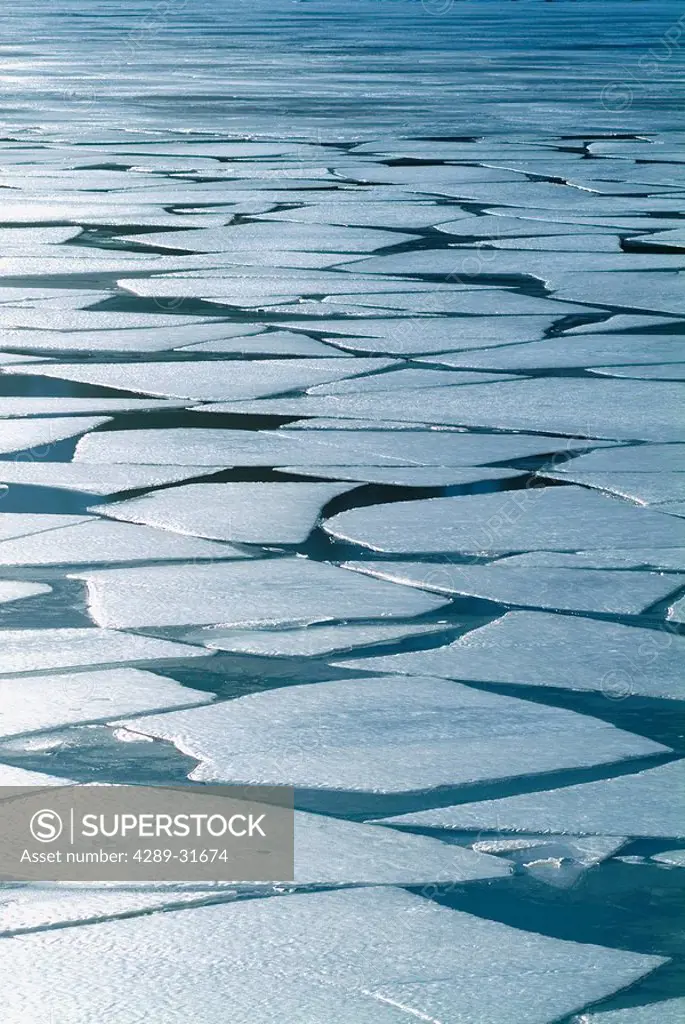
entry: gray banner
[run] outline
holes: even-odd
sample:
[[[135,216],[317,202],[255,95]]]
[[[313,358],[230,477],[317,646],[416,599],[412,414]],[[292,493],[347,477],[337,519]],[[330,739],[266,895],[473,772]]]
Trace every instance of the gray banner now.
[[[294,871],[293,790],[288,788],[219,786],[152,787],[115,785],[79,785],[44,789],[36,787],[0,787],[0,881],[292,881]]]

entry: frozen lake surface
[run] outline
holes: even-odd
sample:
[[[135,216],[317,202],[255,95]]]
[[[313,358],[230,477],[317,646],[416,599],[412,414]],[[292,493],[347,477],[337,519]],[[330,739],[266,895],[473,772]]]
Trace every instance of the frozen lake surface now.
[[[257,0],[67,1],[58,7],[18,0],[3,11],[0,147],[0,784],[262,782],[296,786],[296,869],[293,883],[0,886],[0,999],[7,1024],[45,1017],[50,1024],[224,1024],[572,1024],[668,1024],[683,1008],[685,507],[685,132],[682,125],[685,17],[675,0]]]

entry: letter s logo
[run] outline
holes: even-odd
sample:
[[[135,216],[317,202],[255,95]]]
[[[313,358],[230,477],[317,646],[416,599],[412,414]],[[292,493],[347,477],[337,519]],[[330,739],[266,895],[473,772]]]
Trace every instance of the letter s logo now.
[[[61,834],[63,830],[63,823],[59,814],[55,811],[51,809],[41,809],[32,816],[29,827],[33,838],[40,842],[46,843],[55,841]]]

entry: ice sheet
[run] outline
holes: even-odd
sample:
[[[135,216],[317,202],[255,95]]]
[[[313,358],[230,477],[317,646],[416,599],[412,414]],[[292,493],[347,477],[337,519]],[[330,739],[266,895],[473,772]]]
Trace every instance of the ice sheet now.
[[[210,694],[183,686],[171,679],[134,668],[120,668],[106,671],[94,672],[86,671],[56,675],[0,678],[0,700],[3,708],[0,718],[0,736],[6,738],[15,735],[38,732],[81,722],[103,721],[121,715],[206,703],[210,700]]]
[[[211,228],[178,232],[166,232],[124,236],[124,241],[133,241],[146,245],[195,252],[224,252],[239,255],[241,251],[282,250],[311,251],[327,251],[345,253],[365,253],[387,246],[397,245],[412,239],[412,235],[406,233],[349,227],[338,227],[320,223],[310,224],[255,222],[232,225],[226,228]]]
[[[555,467],[559,473],[581,471],[591,473],[597,472],[612,473],[618,472],[629,473],[666,473],[685,472],[685,444],[655,444],[613,447],[610,451],[598,449],[590,453],[580,454],[570,462]]]
[[[666,750],[660,745],[573,712],[475,690],[446,680],[417,677],[409,679],[377,677],[292,686],[254,694],[207,708],[125,720],[124,724],[135,732],[166,740],[200,762],[189,777],[198,781],[289,784],[301,788],[374,793],[399,793],[617,761]]]
[[[576,459],[559,470],[541,471],[539,475],[546,478],[567,481],[608,492],[641,504],[660,508],[660,503],[685,500],[685,472],[644,472],[582,471],[580,462],[576,471],[573,467]]]
[[[682,436],[682,390],[678,382],[644,381],[607,378],[551,378],[509,381],[466,388],[433,388],[427,404],[425,390],[404,389],[397,393],[273,399],[259,402],[227,403],[214,407],[215,411],[285,415],[356,418],[454,425],[502,430],[527,431],[535,430],[578,437],[592,437],[624,440],[679,441]],[[648,406],[652,413],[647,420],[642,413]]]
[[[101,629],[87,628],[83,629],[46,629],[0,630],[0,675],[32,673],[79,667],[89,668],[117,664],[130,664],[205,656],[209,653],[206,649],[125,633]]]
[[[31,350],[54,353],[85,352],[115,352],[130,353],[163,351],[190,345],[219,345],[221,340],[252,333],[256,330],[250,326],[189,320],[176,326],[168,325],[170,319],[162,315],[160,326],[138,327],[129,327],[125,329],[63,330],[10,330],[3,332],[3,346],[12,350]]]
[[[286,1017],[338,1024],[401,1024],[409,1017],[455,1024],[508,1024],[514,1015],[519,1024],[547,1024],[634,982],[664,962],[662,958],[559,940],[526,932],[450,909],[397,889],[379,887],[341,892],[297,895],[179,911],[1,940],[0,958],[5,976],[15,979],[2,990],[6,1024],[23,1024],[27,1014],[38,1016],[57,1004],[64,1019],[107,1020],[120,1024],[153,1010],[177,1021],[201,1018],[208,1024],[225,1020],[227,1004],[234,1018],[269,1024]],[[193,965],[192,975],[177,972],[178,949]],[[217,970],[216,948],[221,948],[223,959],[237,970]],[[31,976],[31,987],[20,981]],[[521,975],[531,982],[521,987]]]
[[[49,454],[50,446],[60,441],[84,433],[106,422],[107,417],[60,417],[50,418],[46,417],[27,421],[14,421],[0,420],[0,455],[40,448],[44,458]],[[8,416],[7,407],[8,399],[3,398],[3,406]]]
[[[444,630],[445,624],[410,625],[406,624],[391,625],[355,625],[313,626],[308,628],[247,630],[226,631],[219,627],[209,628],[186,635],[195,643],[201,643],[211,649],[264,656],[316,656],[352,648],[391,642]]]
[[[0,542],[0,565],[9,566],[19,565],[26,566],[108,564],[155,561],[205,559],[230,559],[251,557],[235,547],[134,524],[97,520],[90,516],[90,521],[81,522],[74,526],[45,530],[38,535]]]
[[[345,356],[346,353],[338,352],[332,347],[305,335],[307,334],[280,330],[263,333],[252,333],[248,336],[237,337],[233,335],[220,340],[184,345],[191,352],[225,353],[249,355],[263,355],[267,354],[312,357],[326,357]]]
[[[595,367],[589,367],[588,371],[599,376],[604,376],[646,380],[650,379],[657,380],[674,380],[681,381],[685,380],[685,363],[658,363],[649,366]]]
[[[477,830],[488,829],[501,831],[668,837],[682,838],[684,834],[685,810],[685,761],[675,761],[663,766],[628,775],[556,789],[442,808],[385,819],[390,822],[436,828]]]
[[[319,483],[241,483],[193,484],[167,489],[119,503],[95,506],[90,510],[109,517],[177,533],[218,540],[257,544],[298,544],[304,542],[318,521],[323,507],[334,498],[352,489],[352,485]]]
[[[619,568],[626,569],[649,568],[674,571],[685,570],[685,548],[648,548],[632,547],[624,549],[608,548],[600,550],[577,551],[573,553],[553,552],[531,552],[500,559],[498,564],[516,566],[552,566],[597,569],[608,569]]]
[[[69,436],[92,428],[107,421],[107,417],[93,418],[69,419],[69,417],[95,413],[139,412],[183,407],[184,402],[167,399],[83,398],[41,396],[39,400],[35,397],[3,396],[0,420],[4,421],[9,419],[35,417],[34,422],[30,425],[10,424],[0,421],[0,433],[8,428],[27,431],[32,430],[39,432],[39,425],[46,433],[48,423],[54,424],[55,434],[50,440],[58,440],[57,429],[64,430],[70,423],[74,423],[74,429]],[[36,419],[54,414],[55,420]]]
[[[506,604],[542,608],[624,614],[637,614],[685,585],[685,576],[663,576],[657,573],[591,570],[576,568],[535,568],[512,565],[505,559],[492,565],[443,564],[427,562],[346,562],[344,567],[377,577],[448,595],[459,594],[477,597]]]
[[[31,462],[0,460],[0,482],[77,491],[104,496],[127,491],[155,487],[184,480],[190,477],[201,476],[221,470],[223,466],[179,466],[132,464],[118,464],[104,465],[73,462],[69,463]]]
[[[533,370],[629,364],[653,364],[677,362],[683,358],[683,343],[681,335],[617,334],[595,334],[580,336],[554,338],[541,341],[465,353],[440,356],[440,364],[463,368],[502,370]]]
[[[667,628],[652,630],[575,616],[514,610],[496,620],[468,633],[447,647],[367,659],[350,660],[339,664],[374,671],[432,675],[463,680],[596,691],[610,698],[623,699],[636,695],[676,700],[685,700],[685,687],[682,680],[682,661],[685,650],[685,639]]]
[[[446,603],[443,599],[349,573],[333,566],[298,557],[288,557],[244,562],[150,567],[89,572],[77,577],[87,580],[90,612],[97,624],[120,628],[165,625],[221,624],[240,627],[281,623],[297,625],[334,620],[407,617],[438,608]]]
[[[660,514],[584,488],[570,486],[530,489],[512,492],[428,499],[362,507],[343,512],[324,522],[324,529],[333,536],[379,551],[402,553],[460,552],[474,554],[512,553],[530,549],[575,550],[583,548],[631,545],[676,546],[685,544],[685,526]]]
[[[376,430],[340,430],[310,431],[285,429],[254,431],[203,428],[148,429],[100,432],[80,439],[73,458],[76,462],[115,464],[151,463],[200,466],[300,465],[307,468],[312,465],[409,466],[469,467],[527,457],[579,450],[598,444],[584,440],[519,434],[513,435],[415,430],[410,433],[384,429],[381,422]],[[424,415],[431,413],[424,392],[422,401]]]
[[[0,513],[0,543],[12,539],[54,530],[87,522],[89,517],[74,515],[58,515],[34,513]]]
[[[393,362],[383,359],[360,359],[353,361],[334,359],[301,359],[253,361],[216,361],[178,362],[69,364],[63,363],[35,364],[30,371],[60,379],[73,380],[126,391],[201,401],[245,399],[294,390],[356,374],[361,374],[389,367]],[[7,373],[20,368],[8,367]]]

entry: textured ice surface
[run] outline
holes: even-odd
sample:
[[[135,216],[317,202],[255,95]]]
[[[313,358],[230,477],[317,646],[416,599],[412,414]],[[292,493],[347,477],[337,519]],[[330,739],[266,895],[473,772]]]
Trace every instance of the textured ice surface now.
[[[27,566],[70,565],[199,559],[245,558],[250,556],[231,546],[138,525],[100,520],[90,516],[90,520],[82,521],[73,526],[56,529],[45,528],[42,533],[0,543],[0,565],[23,565]],[[45,517],[40,518],[68,518],[69,517]]]
[[[681,500],[685,500],[685,472],[634,472],[582,471],[579,465],[577,470],[572,469],[574,460],[566,470],[541,471],[540,475],[548,478],[566,481],[609,492],[645,505],[655,505],[659,509],[659,503]]]
[[[391,671],[412,674],[428,674],[456,679],[598,691],[609,697],[624,698],[636,695],[684,700],[685,694],[682,673],[685,639],[667,629],[651,630],[591,619],[540,612],[514,611],[465,635],[447,647],[344,663],[372,671]]]
[[[442,371],[438,369],[425,370],[413,368],[340,381],[332,384],[317,385],[307,390],[313,396],[358,393],[366,394],[378,391],[391,391],[404,388],[431,388],[436,387],[488,383],[499,380],[511,380],[512,376],[472,372]]]
[[[57,442],[85,432],[108,421],[103,417],[61,417],[47,418],[16,421],[0,420],[0,454],[5,454],[39,448],[44,459],[48,457],[51,445]],[[3,407],[8,400],[3,398]]]
[[[4,420],[13,418],[44,417],[48,414],[63,418],[53,420],[37,419],[30,425],[24,425],[24,430],[37,429],[39,423],[43,424],[43,430],[50,422],[61,430],[67,428],[70,423],[74,423],[74,429],[69,436],[92,428],[107,421],[104,417],[97,419],[67,419],[67,417],[98,413],[139,412],[161,409],[174,409],[182,406],[183,402],[166,399],[82,398],[41,396],[38,402],[35,397],[3,397],[0,418]],[[20,430],[20,424],[7,424],[3,422],[0,426],[2,432],[8,425]],[[61,439],[55,434],[50,440]]]
[[[62,786],[70,784],[72,780],[65,778],[27,770],[10,765],[0,764],[0,785],[5,786],[19,787],[28,786]]]
[[[598,472],[609,473],[619,472],[628,473],[666,473],[685,472],[685,444],[655,444],[613,447],[609,450],[600,449],[578,456],[568,463],[555,467],[559,473],[574,473],[578,471],[592,473]]]
[[[87,522],[89,517],[74,515],[44,514],[36,513],[0,513],[0,543],[7,541],[8,539],[19,538],[34,534],[37,534]]]
[[[642,314],[613,314],[600,323],[591,323],[569,327],[564,333],[568,336],[580,335],[631,330],[635,328],[670,327],[677,323],[673,318],[665,315],[657,316]]]
[[[523,475],[522,471],[504,468],[497,469],[482,467],[460,467],[452,468],[437,466],[380,466],[376,467],[334,466],[299,466],[278,467],[278,472],[353,481],[413,487],[436,487],[469,485],[477,482],[510,479]]]
[[[680,381],[685,380],[685,363],[658,363],[650,366],[594,367],[588,367],[589,372],[600,376],[604,376],[635,379],[672,380]]]
[[[103,496],[131,490],[153,487],[211,473],[223,469],[220,465],[199,467],[137,464],[127,465],[121,464],[103,465],[74,462],[66,463],[0,460],[0,482],[86,492]]]
[[[439,293],[413,302],[410,296],[399,304],[398,308],[414,309],[418,312],[441,312],[477,316],[530,316],[555,313],[560,317],[567,313],[580,312],[579,307],[545,298],[540,298],[502,289],[488,288],[481,291],[456,291],[451,295]],[[376,306],[393,308],[395,304],[384,297],[365,296],[359,297],[359,304],[363,306]],[[338,300],[333,298],[330,303],[335,306]]]
[[[209,653],[206,649],[121,632],[92,628],[38,629],[0,630],[0,675],[41,672],[66,668],[100,666],[112,664],[131,664],[203,656]]]
[[[377,577],[411,585],[439,593],[468,595],[508,604],[542,608],[628,614],[636,614],[685,585],[685,577],[665,577],[656,573],[589,570],[570,568],[538,568],[510,565],[504,560],[494,565],[464,565],[409,562],[346,562],[344,567]]]
[[[574,1021],[574,1024],[681,1024],[685,1013],[685,997],[661,1002],[655,1002],[639,1006],[632,1006],[625,1009],[596,1013],[586,1014]]]
[[[427,678],[404,679],[377,677],[292,686],[255,694],[210,707],[129,720],[123,724],[138,732],[169,741],[200,762],[190,777],[199,781],[286,784],[314,789],[398,793],[609,762],[664,751],[662,746],[577,713],[470,689],[457,683]]]
[[[336,416],[383,420],[395,420],[519,431],[535,430],[572,436],[663,441],[680,440],[682,436],[682,390],[678,382],[646,381],[605,378],[576,379],[565,377],[500,382],[466,388],[433,388],[428,403],[424,389],[369,395],[306,396],[239,403],[226,403],[216,411],[255,413],[271,412],[280,415],[332,417]],[[650,407],[650,418],[643,415],[644,407]]]
[[[2,345],[11,350],[32,350],[44,352],[99,352],[144,353],[169,350],[183,346],[218,343],[215,339],[228,339],[237,334],[250,333],[254,328],[224,323],[210,323],[191,320],[185,323],[183,316],[177,326],[169,325],[169,318],[161,316],[159,326],[139,327],[130,327],[126,329],[104,330],[9,330],[3,332]]]
[[[551,852],[572,858],[579,863],[589,866],[600,862],[615,854],[627,841],[626,837],[575,836],[560,838],[555,837],[531,836],[526,838],[477,840],[470,847],[478,852],[493,854],[509,854],[511,859],[523,864],[530,856],[530,851],[544,855],[544,851],[539,851],[539,847],[546,847]]]
[[[207,323],[206,319],[194,317],[182,317],[176,314],[167,316],[161,311],[149,314],[126,312],[109,312],[77,309],[67,312],[61,311],[58,324],[46,322],[45,313],[38,309],[25,309],[19,310],[7,309],[0,311],[0,318],[3,328],[30,328],[42,330],[58,327],[61,332],[72,331],[96,332],[101,330],[124,331],[129,329],[152,328],[180,328],[185,324],[189,326]],[[108,260],[116,260],[126,256],[111,249],[107,254]],[[7,271],[12,269],[13,260],[3,260],[0,269]],[[54,273],[60,273],[65,268],[55,264]],[[149,262],[143,261],[139,264],[147,268],[151,266]],[[118,269],[115,263],[110,269]]]
[[[299,557],[289,557],[228,564],[163,566],[90,572],[76,578],[87,579],[90,613],[98,624],[120,628],[165,625],[220,624],[245,627],[273,624],[298,624],[349,619],[408,617],[441,607],[446,601],[437,597],[346,572],[333,566]]]
[[[493,829],[499,831],[669,837],[682,838],[685,833],[685,761],[677,761],[633,774],[551,790],[418,812],[385,819],[390,822],[427,827],[470,830]]]
[[[445,629],[444,625],[434,624],[420,625],[398,624],[394,625],[344,625],[272,630],[226,631],[218,627],[205,629],[189,636],[193,641],[218,650],[267,656],[313,656],[365,646],[396,641],[413,636],[418,636]]]
[[[673,849],[675,850],[665,851],[658,854],[654,854],[651,859],[657,862],[666,864],[670,866],[679,867],[685,867],[685,849]]]
[[[354,202],[336,202],[330,199],[319,203],[264,216],[262,220],[316,224],[325,223],[334,225],[349,226],[412,228],[413,227],[428,227],[454,216],[453,210],[426,202],[404,202],[398,197],[391,201],[374,201],[364,200],[359,193],[353,193]]]
[[[408,234],[360,228],[341,227],[325,224],[299,224],[284,222],[262,222],[227,226],[227,228],[212,228],[179,232],[148,233],[140,236],[124,236],[126,240],[154,246],[193,252],[225,252],[240,256],[241,251],[277,250],[320,251],[363,253],[387,246],[393,246],[409,240],[414,236]]]
[[[99,385],[120,390],[196,400],[246,399],[293,390],[351,375],[382,369],[393,364],[387,359],[359,359],[354,362],[335,358],[330,360],[318,359],[239,361],[160,362],[144,363],[40,364],[32,367],[32,371],[53,377]]]
[[[206,703],[210,698],[207,693],[185,687],[171,679],[134,668],[120,668],[106,671],[69,673],[56,675],[0,678],[0,700],[2,707],[0,718],[0,735],[4,737],[56,728],[73,723],[103,720],[124,714],[139,713],[179,706]]]
[[[80,440],[75,451],[74,461],[93,463],[168,463],[197,466],[301,465],[396,466],[471,466],[528,457],[583,449],[592,443],[586,441],[564,438],[527,435],[496,435],[417,430],[410,433],[383,429],[379,423],[379,429],[361,431],[328,429],[322,432],[283,429],[267,431],[225,430],[203,428],[109,431],[91,434]],[[430,412],[430,405],[423,394],[424,414]]]
[[[298,544],[304,541],[316,524],[323,507],[334,498],[351,489],[350,485],[327,483],[241,483],[193,484],[165,490],[119,503],[97,506],[91,510],[110,517],[178,533],[213,539],[258,544]]]
[[[438,840],[377,826],[351,822],[315,814],[295,812],[295,881],[301,883],[424,884],[434,882],[457,882],[508,875],[512,869],[505,862],[476,851],[442,843]]]
[[[662,958],[549,938],[443,907],[395,888],[376,887],[335,893],[294,895],[281,899],[255,900],[95,924],[89,928],[66,928],[52,934],[26,935],[0,941],[0,960],[5,976],[14,980],[2,990],[6,1024],[23,1024],[28,1013],[37,1017],[59,997],[59,1013],[65,1022],[106,1019],[114,1024],[125,1024],[151,1007],[168,1022],[201,1018],[207,1024],[225,1020],[227,1005],[235,1019],[267,1024],[286,1018],[339,1024],[402,1024],[408,1017],[454,1024],[507,1024],[514,1018],[521,1024],[548,1024],[634,982],[664,962]],[[192,975],[178,971],[178,949],[193,966]],[[217,970],[216,949],[221,949],[223,963],[237,966],[238,970]],[[31,985],[20,982],[31,976]]]
[[[0,580],[0,604],[7,603],[49,593],[52,589],[49,585],[40,583],[26,582],[24,581]]]
[[[469,367],[498,370],[531,370],[593,366],[603,364],[641,364],[677,362],[683,359],[683,336],[675,335],[621,334],[594,334],[581,337],[563,337],[478,351],[440,356],[440,362],[455,367]]]
[[[682,256],[661,254],[605,253],[583,254],[581,262],[573,252],[537,253],[531,251],[511,252],[495,250],[487,254],[487,271],[478,267],[478,256],[482,264],[482,252],[478,249],[457,248],[375,256],[356,263],[351,271],[356,274],[415,275],[419,274],[452,275],[459,280],[477,283],[477,274],[500,275],[524,275],[539,278],[555,291],[553,300],[539,298],[540,312],[544,312],[544,303],[548,303],[549,311],[574,312],[581,311],[555,299],[568,297],[565,291],[572,292],[572,302],[608,304],[637,308],[634,302],[613,302],[611,282],[617,279],[622,283],[636,270],[660,271],[659,280],[650,281],[649,297],[654,289],[658,296],[661,279],[677,281],[676,272],[682,268]],[[653,305],[637,304],[638,311],[644,308],[658,312],[679,312]],[[444,223],[436,227],[438,231],[453,234],[451,224]],[[488,186],[479,186],[477,191],[506,188],[511,189],[519,186]],[[458,220],[455,226],[458,234],[464,234],[464,223]],[[659,200],[649,199],[650,211],[657,208]],[[568,289],[557,290],[561,281],[570,283]],[[590,287],[588,296],[580,294],[586,283]],[[621,202],[635,206],[637,201],[632,198]],[[554,185],[547,185],[558,195],[560,191]],[[530,186],[525,184],[526,194],[531,196]],[[594,289],[589,285],[593,279],[598,284]],[[591,205],[596,209],[599,204],[594,198]],[[611,273],[611,279],[602,277],[603,273]],[[606,298],[601,293],[602,287],[606,289]],[[473,195],[477,190],[470,187],[469,192]],[[601,204],[606,208],[606,200]]]
[[[485,348],[494,345],[537,340],[559,318],[550,311],[549,315],[493,316],[477,316],[446,318],[423,317],[386,319],[380,317],[372,319],[357,318],[319,323],[325,332],[327,341],[352,351],[400,355],[447,352],[457,349]],[[303,329],[314,326],[309,320],[290,321],[289,326],[298,326]]]
[[[584,271],[561,276],[555,280],[555,297],[574,302],[602,303],[634,309],[677,314],[681,316],[685,314],[685,300],[683,296],[681,275],[667,272],[650,274],[649,289],[636,289],[634,276],[631,272],[622,273],[618,271],[610,274],[598,274]],[[682,269],[682,256],[674,259],[681,260],[680,269]],[[651,267],[655,272],[658,267]]]
[[[323,527],[332,535],[376,550],[399,553],[460,552],[476,554],[523,551],[527,549],[575,550],[583,548],[632,545],[677,546],[685,543],[685,525],[653,511],[626,504],[617,499],[578,487],[569,486],[500,493],[439,498],[364,507],[340,513],[326,522]]]
[[[574,553],[535,551],[512,556],[499,560],[499,564],[515,566],[568,567],[607,569],[619,568],[626,569],[643,568],[647,567],[659,570],[685,570],[685,548],[648,548],[632,547],[624,549],[608,548],[600,550],[578,551]]]
[[[225,336],[222,340],[210,341],[198,344],[192,342],[188,347],[188,352],[226,353],[248,355],[263,355],[268,354],[313,357],[341,357],[347,355],[302,333],[276,330],[268,332],[252,333],[248,336]]]

